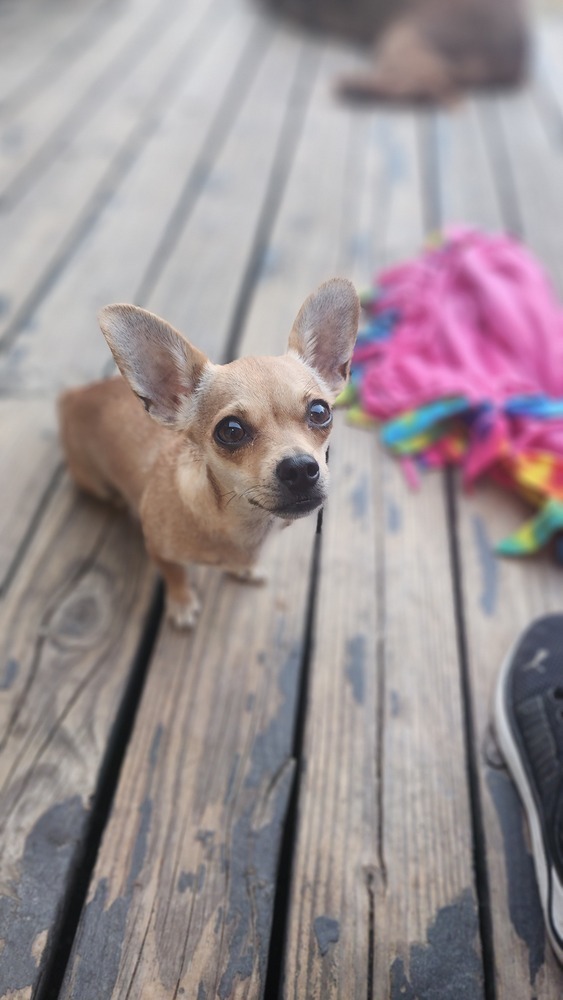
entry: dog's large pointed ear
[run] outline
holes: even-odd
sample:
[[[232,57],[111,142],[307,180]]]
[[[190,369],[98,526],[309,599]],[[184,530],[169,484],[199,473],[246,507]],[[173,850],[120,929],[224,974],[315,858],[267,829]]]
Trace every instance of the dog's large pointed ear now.
[[[205,355],[191,345],[180,333],[159,317],[143,309],[131,305],[116,304],[103,307],[98,316],[101,329],[120,371],[152,417],[165,425],[176,425],[189,417],[193,395],[205,368],[209,363]]]
[[[296,354],[316,371],[335,396],[342,390],[348,378],[352,354],[357,334],[360,310],[359,299],[352,283],[345,279],[335,278],[323,284],[306,299],[296,319],[289,338],[288,350]]]

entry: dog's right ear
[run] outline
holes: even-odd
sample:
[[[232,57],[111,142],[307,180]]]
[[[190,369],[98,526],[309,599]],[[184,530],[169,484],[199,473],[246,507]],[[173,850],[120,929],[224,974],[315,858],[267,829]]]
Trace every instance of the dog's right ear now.
[[[360,307],[358,296],[351,282],[341,278],[334,278],[323,284],[306,299],[294,323],[289,339],[288,350],[299,357],[319,374],[334,397],[341,392],[348,378],[352,355],[357,335]]]
[[[98,316],[101,329],[119,369],[135,393],[143,403],[148,413],[159,422],[168,425],[178,424],[189,417],[192,398],[205,368],[209,363],[205,355],[192,345],[175,329],[156,315],[133,305],[116,304],[103,307]]]

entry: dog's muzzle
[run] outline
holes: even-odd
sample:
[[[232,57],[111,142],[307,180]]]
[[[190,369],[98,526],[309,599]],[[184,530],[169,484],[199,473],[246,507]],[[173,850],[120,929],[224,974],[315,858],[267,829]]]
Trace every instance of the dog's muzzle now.
[[[304,516],[319,507],[324,502],[325,496],[320,480],[320,468],[315,458],[307,454],[299,454],[285,458],[279,462],[276,468],[276,476],[280,486],[279,503],[274,512],[280,516],[287,518],[294,518]]]

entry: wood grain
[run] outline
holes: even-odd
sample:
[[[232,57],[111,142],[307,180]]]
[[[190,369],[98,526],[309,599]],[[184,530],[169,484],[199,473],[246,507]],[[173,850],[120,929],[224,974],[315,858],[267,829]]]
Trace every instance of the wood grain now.
[[[163,217],[175,217],[187,170],[194,169],[207,133],[208,117],[217,112],[225,93],[225,83],[246,51],[253,22],[241,12],[241,18],[225,17],[189,75],[176,100],[171,103],[154,136],[145,136],[143,151],[124,191],[98,220],[91,242],[82,247],[59,278],[45,304],[34,311],[32,324],[0,359],[0,376],[5,393],[25,392],[25,398],[2,403],[0,447],[10,473],[4,495],[2,543],[0,549],[0,577],[3,581],[40,507],[43,493],[55,472],[59,451],[37,447],[46,441],[43,435],[53,428],[55,417],[55,397],[58,387],[102,376],[109,357],[95,319],[99,305],[112,300],[136,300],[140,277],[156,254],[162,268],[166,262],[158,256]],[[266,184],[280,116],[272,113],[271,127],[266,128],[256,164],[255,189],[259,196],[261,184]],[[239,224],[240,246],[251,243],[260,200]],[[245,259],[237,266],[230,265],[226,286],[241,280]],[[162,162],[167,164],[169,183],[155,190],[154,177],[162,168]],[[220,334],[212,321],[211,334],[225,338],[230,318],[226,315]],[[217,201],[212,195],[204,198],[210,219]],[[236,178],[229,189],[236,204],[238,194]],[[41,386],[41,402],[29,404]],[[189,8],[185,18],[190,32],[193,24]],[[127,96],[120,93],[115,96],[118,104]],[[184,284],[177,290],[185,302]],[[209,258],[199,253],[201,263]],[[206,162],[205,174],[212,166]],[[217,75],[220,66],[225,76]]]
[[[40,173],[43,166],[60,151],[68,137],[85,125],[93,108],[110,98],[112,84],[129,70],[141,56],[143,47],[150,45],[151,34],[158,33],[163,20],[161,5],[156,5],[153,0],[133,0],[133,10],[124,6],[118,9],[110,32],[103,34],[94,48],[84,52],[82,58],[70,66],[62,77],[55,75],[37,92],[36,99],[16,113],[5,130],[0,161],[0,203],[4,209],[16,201]],[[170,14],[178,0],[168,0],[165,8]]]
[[[15,559],[33,520],[51,483],[60,458],[60,452],[55,424],[55,411],[51,400],[36,399],[32,400],[0,400],[0,467],[3,471],[0,510],[0,594],[4,590]]]
[[[374,433],[341,427],[330,453],[335,483],[323,526],[321,568],[308,704],[283,993],[284,999],[424,995],[425,982],[441,996],[455,996],[462,978],[467,997],[482,997],[482,971],[471,853],[472,849],[447,522],[440,476],[428,480],[419,495],[410,494],[394,461],[383,454]],[[372,241],[369,257],[382,263],[415,251],[423,237],[417,135],[423,123],[408,115],[374,114],[364,124],[363,144],[354,151],[366,165],[349,207],[349,226],[371,225]],[[347,268],[367,280],[364,242],[348,245]]]
[[[122,622],[122,630],[131,647],[122,656],[121,647],[117,647],[114,655],[104,643],[116,641],[113,626],[105,637],[107,613],[106,602],[110,602],[118,619],[128,614],[127,597],[131,597],[131,585],[138,587],[137,576],[142,580],[144,575],[152,578],[139,545],[138,564],[115,543],[115,537],[124,527],[112,512],[100,506],[104,519],[97,533],[89,522],[80,521],[82,504],[69,505],[65,494],[59,491],[55,494],[38,538],[46,540],[49,535],[49,517],[56,520],[59,532],[63,524],[68,524],[68,547],[61,552],[59,572],[66,575],[69,589],[76,599],[78,614],[93,618],[92,657],[103,656],[108,677],[115,676],[115,684],[106,701],[102,695],[97,699],[97,688],[92,677],[93,665],[83,650],[76,666],[76,684],[80,689],[81,712],[94,714],[97,737],[97,744],[88,746],[86,770],[77,770],[78,787],[74,784],[72,772],[64,776],[64,788],[69,800],[68,815],[64,812],[66,805],[59,800],[59,786],[56,773],[46,767],[42,779],[38,780],[37,769],[43,760],[42,743],[53,744],[55,753],[62,757],[56,724],[58,719],[55,706],[52,719],[45,710],[45,724],[50,735],[42,741],[36,706],[43,701],[48,709],[50,690],[54,687],[53,670],[44,669],[30,681],[29,675],[12,665],[8,670],[9,692],[6,696],[5,709],[7,724],[12,720],[13,744],[10,760],[16,759],[18,746],[21,760],[14,775],[15,787],[25,786],[28,795],[20,808],[27,812],[17,813],[15,804],[13,822],[5,834],[5,841],[8,846],[5,883],[11,896],[20,899],[21,918],[30,929],[24,936],[16,925],[12,937],[11,925],[14,903],[6,903],[4,955],[10,955],[10,965],[6,964],[6,988],[27,989],[28,993],[41,961],[42,951],[55,914],[63,899],[68,878],[84,837],[87,817],[84,813],[84,805],[94,786],[103,753],[120,700],[121,690],[117,684],[117,677],[123,683],[131,663],[135,636],[138,643],[150,595],[150,589],[139,596],[138,605],[127,626]],[[262,64],[263,68],[248,96],[248,104],[243,104],[240,141],[231,146],[228,161],[233,167],[233,185],[230,190],[235,196],[242,177],[234,169],[235,152],[248,155],[246,150],[252,129],[257,132],[259,118],[262,148],[256,162],[255,191],[259,196],[262,185],[266,187],[291,81],[296,69],[300,46],[281,38],[271,49],[271,62]],[[274,735],[272,753],[277,753],[278,741],[282,740],[280,764],[283,773],[271,789],[265,787],[260,809],[251,823],[265,824],[268,829],[257,840],[257,850],[266,852],[271,824],[273,835],[278,837],[279,811],[283,810],[289,787],[291,764],[286,760],[291,743],[291,678],[299,668],[299,657],[285,636],[281,623],[284,618],[284,599],[281,595],[272,606],[272,595],[264,592],[257,608],[246,604],[246,632],[242,629],[241,642],[251,649],[250,634],[255,621],[260,618],[279,638],[279,679],[277,674],[267,676],[268,694],[272,685],[280,684],[280,730],[283,722],[283,736]],[[133,580],[122,573],[123,600],[118,601],[113,593],[117,582],[111,576],[106,587],[104,571],[97,574],[94,565],[95,599],[103,604],[100,610],[88,590],[83,597],[80,586],[73,590],[76,573],[74,562],[70,562],[69,555],[76,546],[76,533],[80,536],[83,545],[89,544],[105,551],[106,545],[115,549],[115,558],[121,566],[130,564]],[[26,654],[36,663],[34,650],[43,648],[41,635],[34,617],[30,617],[21,605],[30,590],[30,572],[34,581],[42,578],[34,564],[33,547],[21,565],[8,594],[7,614],[15,621],[28,621],[28,631],[17,641],[11,641],[7,664],[19,664]],[[207,628],[200,641],[201,654],[207,656],[208,641],[203,636],[214,630],[215,598],[219,590],[228,596],[221,599],[225,605],[224,634],[235,633],[240,601],[245,588],[214,578],[210,599]],[[236,252],[251,246],[259,204],[238,219],[239,226],[230,230],[232,280],[235,284],[242,281],[246,262],[244,255],[236,258]],[[298,573],[303,599],[295,605],[296,622],[303,617],[308,573],[302,567],[302,561],[307,562],[314,525],[310,524],[305,529],[308,543],[304,544],[296,531],[295,549],[283,556],[283,560],[296,556],[290,571]],[[213,336],[226,336],[231,318],[231,303],[217,295],[206,312]],[[61,724],[68,745],[80,742],[84,720],[63,703]],[[252,789],[258,781],[257,772],[261,765],[259,754],[263,742],[270,746],[268,732],[262,739],[254,733],[257,746],[254,757],[247,760],[248,779]],[[239,22],[239,35],[232,31],[227,32],[224,48],[217,47],[216,59],[224,59],[235,37],[240,38],[242,47],[249,35],[244,32],[251,22],[244,15]],[[27,870],[28,857],[37,840],[41,848],[43,869],[30,875],[31,882],[19,879],[19,872]],[[36,882],[50,861],[53,867],[53,881],[45,898],[45,905],[38,908]],[[215,685],[222,685],[224,652],[220,643],[213,646],[209,653],[216,662]],[[56,859],[49,854],[53,824],[62,826],[61,849]],[[237,673],[232,671],[234,689],[225,690],[225,704],[222,716],[218,716],[221,725],[228,719],[234,690],[238,690]],[[245,699],[244,710],[253,725],[260,725],[265,709],[261,701],[252,715]],[[203,203],[207,203],[211,222],[215,216],[215,203],[212,186],[202,194]],[[274,81],[277,81],[279,100],[275,111],[270,102],[264,104],[264,93],[272,93]],[[261,657],[253,657],[249,668],[260,678],[265,673]],[[184,895],[192,881],[187,871],[181,877],[180,905],[184,904]],[[254,917],[250,913],[248,934],[263,934],[263,917],[254,929]],[[10,814],[15,793],[9,784],[6,793],[6,816]],[[285,101],[280,92],[278,75],[283,69],[286,74]],[[273,865],[269,880],[275,881],[275,851],[263,863]],[[178,684],[184,684],[185,664],[179,659]],[[5,752],[0,759],[12,773],[14,767]],[[202,667],[204,685],[210,661],[207,657]],[[68,683],[71,701],[77,700],[69,677]],[[266,933],[262,948],[261,969],[263,965],[267,938]],[[140,856],[141,845],[132,864],[133,873]],[[240,736],[234,725],[230,734],[235,741]],[[93,995],[99,997],[100,984],[97,978]],[[221,888],[225,880],[222,867],[218,877]],[[76,628],[72,614],[68,627],[72,632]],[[275,627],[267,617],[271,611],[276,620]],[[172,635],[172,648],[177,649],[177,636]],[[252,728],[245,738],[244,746],[253,735]],[[29,749],[28,753],[21,750],[20,739]],[[232,57],[235,62],[241,53],[235,49]],[[228,754],[229,774],[232,769],[232,756]],[[177,790],[175,786],[173,797],[174,807],[177,800]],[[170,689],[165,685],[161,694],[167,695]],[[62,616],[65,624],[68,616],[63,608]],[[241,646],[237,654],[239,658],[245,652]],[[248,803],[253,799],[253,793],[247,793]],[[213,702],[209,700],[209,711],[213,713]],[[111,974],[112,965],[109,961],[107,976]],[[268,904],[268,892],[264,889],[264,898]],[[288,579],[289,566],[283,575]],[[200,220],[204,225],[205,211]],[[258,883],[256,892],[263,891]],[[270,911],[266,905],[266,920]],[[36,732],[38,744],[33,743]],[[178,738],[185,736],[182,729]],[[80,666],[86,674],[80,675]],[[61,684],[61,699],[64,694]]]
[[[0,345],[5,337],[14,339],[76,248],[85,238],[105,206],[124,183],[138,156],[142,154],[150,135],[162,126],[162,118],[170,115],[170,105],[177,104],[186,79],[197,66],[197,52],[219,25],[219,4],[204,4],[191,0],[182,16],[164,18],[132,68],[114,82],[109,100],[90,110],[87,129],[78,128],[68,136],[63,148],[44,166],[38,179],[12,209],[4,212],[1,240],[4,262],[0,292]]]
[[[527,1000],[531,995],[551,1000],[561,995],[561,972],[547,946],[524,822],[515,790],[505,770],[491,734],[490,714],[495,684],[502,660],[522,629],[536,616],[560,607],[560,572],[547,558],[503,559],[494,554],[493,545],[517,527],[530,513],[521,502],[491,485],[480,485],[471,496],[463,493],[458,483],[455,496],[457,543],[459,547],[468,668],[475,732],[474,759],[477,770],[484,831],[483,850],[490,898],[484,900],[492,927],[492,952],[497,1000]],[[443,115],[437,165],[446,225],[460,209],[466,222],[499,230],[509,227],[514,211],[507,215],[501,192],[502,178],[496,173],[498,149],[492,145],[486,116],[491,110],[482,99],[459,115]],[[540,215],[540,204],[530,205],[525,199],[533,197],[531,180],[534,165],[547,164],[543,135],[539,147],[531,141],[539,124],[527,97],[520,98],[519,139],[512,133],[509,144],[511,165],[517,182],[518,203],[515,210],[525,226],[522,235],[533,244],[535,228],[528,229],[528,220],[534,219],[534,228],[542,218],[545,229],[558,227],[554,204],[549,215]],[[505,98],[496,110],[501,121],[507,122],[514,111],[514,98]],[[454,153],[459,148],[471,150],[465,162]],[[547,232],[542,247],[550,246],[555,234]],[[550,184],[536,197],[545,198]],[[532,120],[523,120],[530,110]],[[527,176],[526,190],[521,186]]]
[[[34,314],[24,334],[0,358],[0,384],[4,391],[53,394],[61,387],[87,381],[101,372],[109,356],[97,326],[96,313],[102,305],[112,301],[136,301],[145,271],[154,265],[153,256],[159,253],[161,267],[167,258],[159,249],[160,237],[177,208],[187,182],[193,182],[192,193],[195,202],[200,189],[200,171],[204,179],[210,166],[207,150],[208,137],[215,126],[223,137],[234,124],[245,94],[241,82],[237,88],[238,103],[230,97],[240,76],[250,83],[259,64],[266,40],[261,25],[245,10],[237,10],[237,16],[226,16],[204,49],[178,100],[172,103],[155,134],[147,138],[144,149],[124,185],[105,208],[86,241],[77,248],[70,261]],[[221,110],[228,106],[229,117]]]
[[[280,841],[293,772],[292,745],[300,667],[305,637],[305,621],[314,519],[283,532],[267,550],[270,584],[262,591],[246,591],[206,574],[202,579],[203,615],[193,640],[180,640],[168,629],[163,630],[148,681],[73,952],[62,996],[85,996],[114,931],[104,914],[123,912],[123,922],[119,926],[120,947],[105,988],[107,996],[154,997],[190,996],[255,997],[263,994]],[[259,339],[261,353],[280,352],[285,346],[288,328],[284,313],[275,311],[276,300],[265,283],[260,309],[252,309],[241,345],[243,354]],[[296,158],[302,163],[301,147],[320,135],[319,124],[326,117],[326,64],[315,87]],[[133,845],[142,833],[140,804],[145,794],[151,801],[151,815],[158,816],[143,842],[146,846],[134,885],[129,891]],[[150,785],[143,784],[146,776],[147,733],[162,732],[161,750]],[[340,221],[343,175],[334,170],[331,218]],[[296,312],[301,299],[286,285],[286,298],[293,295],[292,314]],[[267,311],[269,323],[260,322]]]
[[[39,977],[50,934],[87,828],[91,796],[132,663],[154,586],[154,573],[148,568],[137,529],[126,519],[91,501],[76,502],[74,491],[65,480],[56,493],[24,564],[0,609],[0,734],[0,937],[2,956],[0,967],[0,997],[30,998]]]
[[[4,117],[34,98],[45,80],[63,72],[73,60],[80,57],[85,48],[97,42],[100,33],[108,29],[111,22],[111,7],[107,0],[90,0],[70,8],[64,1],[51,3],[48,9],[33,2],[10,2],[2,4],[1,14],[0,53],[0,116]]]
[[[52,400],[61,385],[99,375],[108,359],[93,316],[107,300],[137,300],[170,318],[215,359],[242,334],[240,353],[282,352],[296,309],[314,285],[338,271],[365,285],[375,269],[417,252],[428,220],[509,227],[525,237],[561,286],[561,29],[542,34],[539,79],[517,97],[482,98],[437,114],[346,109],[332,99],[331,80],[359,59],[336,44],[300,39],[239,4],[137,0],[116,8],[102,1],[68,15],[55,3],[52,22],[34,4],[8,14],[23,58],[20,67],[0,29],[0,81],[12,78],[17,101],[0,107],[5,142],[0,174],[12,204],[3,232],[7,247],[2,324],[10,343],[0,360],[0,463],[4,471],[0,520],[0,993],[7,1000],[35,995],[92,817],[91,804],[144,632],[155,583],[135,527],[113,511],[76,495],[58,467]],[[545,941],[523,816],[489,733],[489,703],[500,660],[518,632],[533,617],[560,605],[560,573],[546,558],[511,564],[494,558],[491,545],[521,519],[522,507],[493,488],[454,498],[451,522],[442,476],[429,476],[415,496],[372,433],[349,428],[338,415],[331,450],[332,494],[324,519],[309,672],[303,677],[315,526],[311,518],[274,537],[264,556],[271,583],[252,590],[208,570],[197,573],[204,609],[196,633],[186,636],[162,626],[61,993],[63,1000],[258,998],[264,996],[269,955],[283,968],[283,998],[484,1000],[557,1000],[562,977]],[[291,875],[286,940],[270,940],[276,892]],[[277,869],[292,789],[298,792],[291,871]],[[464,682],[471,698],[470,757],[476,769],[472,822],[465,739]],[[458,553],[462,607],[455,607],[450,546]],[[61,54],[74,36],[82,49],[65,64]],[[479,938],[491,926],[492,940],[485,940],[485,987]],[[485,919],[479,927],[473,857]]]

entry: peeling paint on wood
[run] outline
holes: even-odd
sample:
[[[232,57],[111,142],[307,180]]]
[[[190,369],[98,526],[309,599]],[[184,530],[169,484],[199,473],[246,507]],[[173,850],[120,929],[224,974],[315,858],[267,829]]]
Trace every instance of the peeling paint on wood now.
[[[390,1000],[482,1000],[483,990],[481,958],[478,949],[478,923],[476,902],[470,889],[466,889],[453,903],[440,909],[428,931],[426,944],[415,943],[410,946],[407,964],[400,956],[396,958],[391,967],[391,987]]]
[[[151,768],[155,768],[157,763],[160,746],[164,730],[162,724],[160,723],[156,728],[150,750],[149,757],[149,761]]]
[[[10,887],[10,894],[0,895],[0,941],[2,945],[0,965],[0,995],[31,988],[37,980],[37,969],[42,957],[41,942],[45,943],[57,911],[61,896],[61,885],[67,879],[77,845],[83,833],[87,812],[79,796],[75,796],[52,807],[40,816],[27,836],[19,868],[19,877]]]
[[[180,893],[184,893],[188,889],[200,892],[204,885],[206,870],[205,865],[201,864],[198,868],[197,872],[187,872],[183,871],[178,878],[177,888]]]
[[[249,978],[257,961],[260,971],[260,981],[264,982],[265,976],[279,851],[273,847],[280,844],[282,828],[287,809],[294,768],[284,768],[271,796],[271,821],[257,830],[254,826],[254,806],[250,807],[235,825],[232,838],[229,893],[225,918],[230,927],[229,948],[226,967],[221,977],[217,992],[221,1000],[226,1000],[234,995],[235,983]]]
[[[340,934],[340,925],[337,919],[326,916],[318,916],[314,922],[314,930],[321,956],[324,957],[328,952],[332,944],[336,944],[339,940]]]
[[[400,531],[402,523],[402,516],[400,507],[393,498],[389,498],[387,502],[387,529],[391,534],[395,534]]]
[[[507,773],[498,770],[488,769],[486,777],[487,783],[497,814],[503,838],[508,890],[508,904],[511,921],[518,936],[524,943],[528,951],[530,986],[534,986],[537,975],[545,960],[545,934],[544,923],[532,856],[527,848],[524,830],[524,815],[517,792]]]
[[[298,672],[300,667],[301,653],[300,647],[296,647],[287,657],[279,675],[278,686],[282,699],[278,709],[265,730],[256,736],[252,750],[252,765],[245,782],[246,788],[258,788],[265,779],[278,771],[280,764],[280,748],[288,746],[288,734],[293,731]]]
[[[6,663],[2,676],[0,678],[0,691],[6,691],[10,689],[18,674],[20,666],[18,661],[11,657]]]
[[[360,520],[366,517],[369,507],[369,499],[368,480],[365,474],[357,483],[349,495],[349,499],[354,520]]]
[[[111,997],[119,970],[128,912],[131,903],[136,882],[142,870],[146,853],[152,813],[152,801],[146,798],[139,809],[140,821],[132,852],[125,893],[117,898],[108,906],[108,881],[104,878],[98,882],[93,898],[85,906],[83,921],[76,943],[77,959],[74,965],[70,995],[85,1000],[98,1000],[102,997]]]
[[[364,635],[359,634],[348,640],[346,646],[346,676],[351,686],[354,699],[358,705],[363,705],[365,696],[366,640]]]

